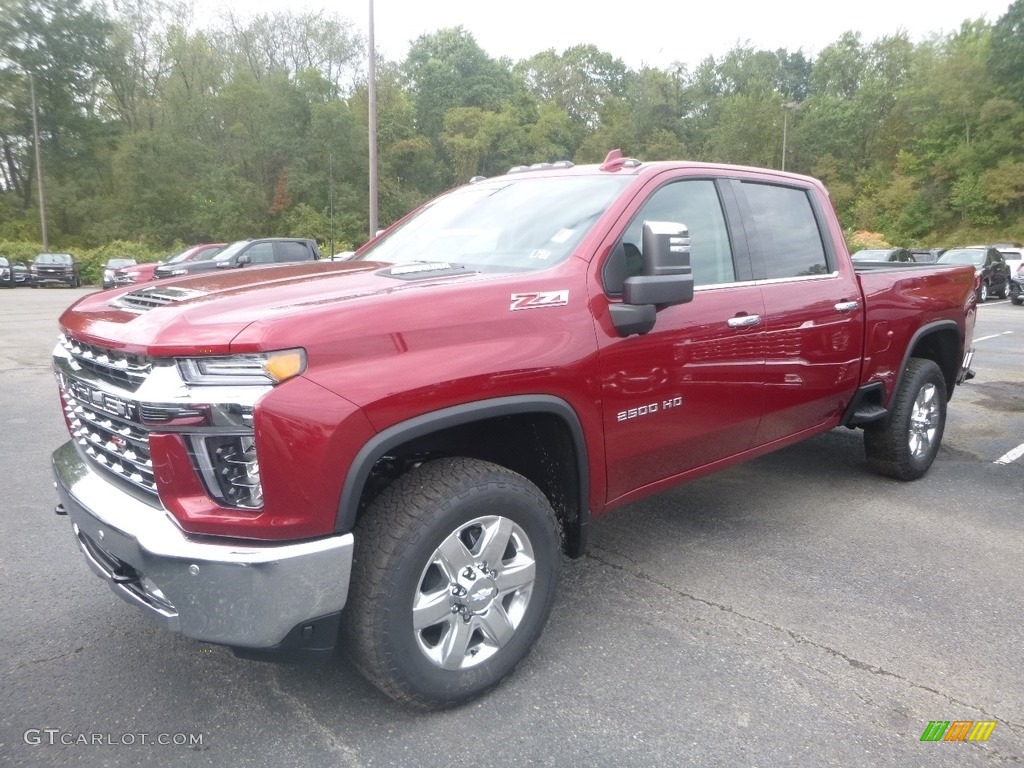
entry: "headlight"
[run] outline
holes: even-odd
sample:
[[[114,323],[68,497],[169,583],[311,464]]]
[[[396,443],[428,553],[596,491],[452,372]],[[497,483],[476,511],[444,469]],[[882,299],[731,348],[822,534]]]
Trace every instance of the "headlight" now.
[[[187,383],[202,385],[274,385],[301,374],[306,369],[306,357],[304,349],[291,349],[272,352],[212,357],[182,358],[177,360],[179,371]]]
[[[114,277],[114,272],[110,269],[104,269],[104,279],[107,280],[112,281]]]

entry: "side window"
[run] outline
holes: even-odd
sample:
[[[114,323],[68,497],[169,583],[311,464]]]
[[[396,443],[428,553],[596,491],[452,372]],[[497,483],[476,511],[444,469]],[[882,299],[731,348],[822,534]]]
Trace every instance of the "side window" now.
[[[691,266],[695,286],[735,282],[735,268],[724,215],[714,182],[710,180],[684,180],[671,183],[655,191],[629,224],[621,240],[622,248],[613,250],[611,259],[620,262],[606,264],[603,275],[606,290],[611,294],[621,294],[624,278],[641,273],[642,228],[644,221],[669,221],[683,224],[688,228],[691,242]]]
[[[274,259],[273,243],[258,243],[253,245],[245,251],[245,255],[249,258],[251,264],[263,264],[272,263]]]
[[[758,244],[764,259],[764,267],[768,279],[822,275],[830,273],[820,231],[806,190],[789,187],[748,182],[744,182],[742,186],[751,214]]]
[[[277,243],[278,254],[277,260],[281,262],[292,262],[312,260],[312,252],[302,243],[290,241]]]

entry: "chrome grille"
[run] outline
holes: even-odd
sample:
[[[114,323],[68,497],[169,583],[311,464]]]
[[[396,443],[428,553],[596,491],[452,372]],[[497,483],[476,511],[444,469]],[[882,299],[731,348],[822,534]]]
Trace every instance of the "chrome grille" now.
[[[138,418],[138,405],[118,398],[107,398],[92,406],[76,389],[77,382],[70,381],[60,387],[66,414],[73,438],[93,463],[155,496],[157,492],[150,453],[147,429],[133,420]],[[108,408],[125,411],[123,417],[109,411]]]
[[[88,370],[100,378],[126,390],[135,391],[152,371],[152,359],[141,355],[135,355],[94,346],[80,342],[65,335],[61,337],[60,343],[81,368]]]
[[[167,286],[150,286],[123,295],[113,300],[110,304],[136,312],[143,312],[189,299],[205,295],[206,292]]]

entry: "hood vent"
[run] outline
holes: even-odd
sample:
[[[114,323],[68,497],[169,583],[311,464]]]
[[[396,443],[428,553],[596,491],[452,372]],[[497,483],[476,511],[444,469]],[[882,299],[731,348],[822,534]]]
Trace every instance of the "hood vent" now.
[[[110,302],[113,306],[135,312],[145,312],[163,306],[206,295],[204,291],[192,290],[168,286],[152,286],[125,294]]]
[[[458,264],[450,264],[446,262],[414,262],[390,267],[377,271],[378,275],[404,280],[417,280],[431,278],[475,274],[474,270],[468,270],[465,266]]]

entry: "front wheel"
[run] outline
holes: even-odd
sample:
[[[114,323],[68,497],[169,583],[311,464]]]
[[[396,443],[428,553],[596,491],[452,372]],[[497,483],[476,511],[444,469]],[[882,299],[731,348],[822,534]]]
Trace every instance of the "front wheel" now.
[[[865,431],[865,451],[869,463],[878,473],[902,480],[916,480],[926,473],[935,459],[943,436],[947,401],[945,380],[938,365],[931,360],[912,358],[909,362],[894,397],[889,417],[879,424],[869,426]]]
[[[977,291],[977,299],[979,303],[987,301],[988,297],[988,286],[987,282],[982,282],[979,287]]]
[[[474,459],[454,458],[428,462],[400,477],[379,496],[356,525],[351,594],[346,612],[346,634],[353,660],[370,681],[393,699],[424,709],[444,708],[465,702],[489,690],[510,674],[529,650],[545,625],[555,594],[560,556],[560,539],[556,520],[548,499],[528,479],[498,465]]]

